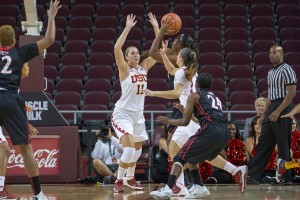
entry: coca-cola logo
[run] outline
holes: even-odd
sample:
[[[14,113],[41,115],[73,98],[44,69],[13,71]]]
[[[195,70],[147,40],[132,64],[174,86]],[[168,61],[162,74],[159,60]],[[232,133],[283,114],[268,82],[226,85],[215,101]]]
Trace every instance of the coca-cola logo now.
[[[39,168],[56,168],[58,165],[58,155],[59,149],[47,150],[49,149],[38,149],[38,150],[34,152],[34,156],[37,162]],[[16,150],[12,148],[11,153],[11,154],[8,160],[8,164],[7,168],[12,168],[17,167],[24,168],[24,163],[23,158],[21,154],[16,154]]]

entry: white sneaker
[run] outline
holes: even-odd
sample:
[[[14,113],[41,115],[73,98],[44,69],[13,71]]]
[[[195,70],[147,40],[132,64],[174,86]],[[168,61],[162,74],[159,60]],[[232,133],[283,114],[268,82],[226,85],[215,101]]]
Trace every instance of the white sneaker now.
[[[172,196],[184,196],[188,194],[189,193],[186,187],[183,185],[175,183],[173,187],[172,188]]]
[[[244,166],[240,166],[235,169],[232,174],[235,178],[239,184],[239,188],[241,193],[243,193],[245,191],[247,184],[247,178],[248,168],[245,164]]]
[[[190,193],[194,191],[195,188],[196,190],[196,185],[193,184],[192,187],[189,188],[188,191]]]
[[[150,195],[153,199],[158,200],[156,199],[170,200],[172,197],[172,191],[168,186],[167,184],[165,187],[160,189],[161,190],[155,191],[150,192]]]
[[[48,199],[44,194],[42,191],[37,195],[34,195],[32,198],[32,200],[48,200]]]
[[[185,199],[198,199],[202,197],[210,195],[210,193],[208,189],[204,186],[196,185],[194,185],[194,188],[189,194],[185,195]]]

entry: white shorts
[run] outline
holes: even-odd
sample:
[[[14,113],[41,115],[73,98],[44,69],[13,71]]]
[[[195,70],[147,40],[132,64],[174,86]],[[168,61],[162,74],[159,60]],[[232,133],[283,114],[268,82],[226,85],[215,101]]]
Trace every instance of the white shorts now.
[[[148,135],[146,131],[145,123],[145,119],[142,111],[140,112],[132,112],[119,108],[116,107],[113,112],[112,117],[112,125],[119,139],[124,135],[125,135],[129,134],[134,136],[133,137],[134,142],[141,142],[147,140],[148,140]]]
[[[0,127],[0,144],[3,143],[7,143],[7,141],[2,130],[2,127]]]
[[[180,148],[186,143],[191,136],[195,135],[198,130],[200,127],[201,126],[197,123],[191,120],[189,124],[186,126],[178,126],[173,134],[172,139]]]

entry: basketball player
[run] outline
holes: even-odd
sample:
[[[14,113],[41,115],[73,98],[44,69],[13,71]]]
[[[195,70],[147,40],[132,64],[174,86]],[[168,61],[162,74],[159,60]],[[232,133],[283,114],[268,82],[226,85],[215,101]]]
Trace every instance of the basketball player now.
[[[175,183],[176,179],[182,171],[182,166],[186,163],[196,164],[208,160],[214,160],[220,152],[227,144],[230,138],[230,133],[227,127],[227,123],[223,117],[222,110],[222,105],[220,101],[213,93],[209,91],[212,85],[212,77],[207,73],[200,73],[197,78],[197,87],[199,90],[195,93],[190,94],[188,98],[186,107],[183,114],[183,118],[179,119],[171,119],[159,115],[158,120],[166,124],[172,124],[178,126],[185,126],[189,124],[193,114],[198,120],[201,127],[196,134],[189,138],[189,139],[182,148],[180,152],[175,156],[167,185],[158,191],[151,192],[150,195],[155,199],[171,199],[172,195],[172,191],[171,189]],[[245,192],[246,184],[247,166],[242,166],[233,168],[231,174],[232,174],[242,180],[242,184],[240,186],[241,192]],[[189,194],[184,197],[187,199],[196,199],[210,194],[208,193],[203,193],[204,188],[197,184]],[[224,159],[217,163],[217,167],[221,167],[225,168],[228,162]]]
[[[180,68],[177,68],[171,63],[166,54],[167,48],[167,43],[164,43],[161,51],[161,55],[163,59],[166,68],[169,74],[174,76],[174,89],[167,91],[152,91],[148,89],[144,89],[145,95],[153,97],[154,96],[169,99],[175,99],[179,98],[180,104],[185,107],[188,95],[192,92],[196,92],[193,82],[195,83],[196,78],[198,69],[198,65],[196,53],[192,49],[188,48],[182,48],[177,57],[177,64]],[[169,145],[169,154],[172,160],[188,139],[191,136],[200,128],[198,123],[191,121],[188,126],[181,126],[176,129],[172,137],[171,141]],[[184,177],[182,173],[177,182],[175,187],[179,187],[177,190],[176,195],[187,195],[187,189],[184,185]],[[172,189],[176,190],[175,188]]]
[[[18,146],[24,161],[25,170],[30,180],[34,194],[33,199],[48,199],[41,190],[38,168],[33,152],[28,131],[28,126],[26,113],[24,109],[24,100],[18,95],[18,91],[20,84],[22,65],[40,54],[44,52],[44,50],[53,44],[55,40],[55,21],[54,19],[60,7],[59,1],[55,0],[54,2],[50,1],[50,7],[48,11],[48,27],[44,38],[34,43],[25,45],[19,48],[14,46],[16,41],[14,29],[8,25],[0,26],[0,33],[1,37],[0,42],[1,46],[0,47],[0,70],[0,119],[1,125],[5,127],[9,135],[13,145]],[[4,200],[9,195],[4,189],[1,194]],[[6,165],[8,161],[5,160],[1,162],[1,166]],[[4,183],[5,177],[1,177]]]
[[[131,14],[127,16],[126,26],[117,41],[114,47],[114,52],[119,72],[122,94],[120,98],[115,105],[115,106],[112,116],[112,124],[123,148],[123,153],[120,160],[117,178],[114,185],[114,192],[124,192],[124,184],[135,189],[144,189],[139,185],[138,185],[134,177],[134,174],[136,163],[142,152],[142,142],[148,139],[148,136],[145,129],[145,120],[143,114],[145,94],[141,91],[147,87],[147,71],[157,62],[150,57],[144,59],[139,65],[140,59],[140,55],[137,48],[131,46],[126,49],[124,55],[121,49],[131,28],[136,24],[135,15]],[[125,173],[127,177],[124,177]]]

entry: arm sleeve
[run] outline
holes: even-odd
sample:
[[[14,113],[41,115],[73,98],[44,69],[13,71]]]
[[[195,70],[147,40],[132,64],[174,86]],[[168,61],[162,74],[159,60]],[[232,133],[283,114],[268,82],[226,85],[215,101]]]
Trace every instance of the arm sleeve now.
[[[37,56],[39,55],[39,53],[37,43],[32,43],[25,45],[19,48],[20,50],[20,55],[22,59],[23,59],[25,63]]]
[[[121,145],[116,137],[112,136],[111,139],[112,144],[113,144],[118,152],[121,153],[123,152],[123,148],[122,145]]]

